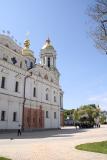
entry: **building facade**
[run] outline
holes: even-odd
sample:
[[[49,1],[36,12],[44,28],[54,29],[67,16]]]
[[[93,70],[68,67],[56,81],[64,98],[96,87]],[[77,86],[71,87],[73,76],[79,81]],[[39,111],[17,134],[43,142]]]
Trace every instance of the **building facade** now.
[[[60,124],[62,124],[63,118],[63,92],[59,84],[59,80],[60,74],[56,66],[56,52],[49,39],[45,43],[40,52],[40,63],[38,64],[36,63],[36,59],[33,52],[30,48],[30,40],[25,40],[23,48],[16,44],[9,36],[0,34],[0,39],[0,130],[17,129],[20,123],[24,129],[53,128],[60,128]]]

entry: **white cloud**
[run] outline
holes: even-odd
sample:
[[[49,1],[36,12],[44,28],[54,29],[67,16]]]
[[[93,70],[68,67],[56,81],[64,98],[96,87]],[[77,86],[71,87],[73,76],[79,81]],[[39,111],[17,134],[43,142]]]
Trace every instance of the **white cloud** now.
[[[107,93],[103,93],[105,94],[91,96],[88,98],[88,101],[91,101],[91,103],[99,104],[100,106],[103,110],[107,110]]]

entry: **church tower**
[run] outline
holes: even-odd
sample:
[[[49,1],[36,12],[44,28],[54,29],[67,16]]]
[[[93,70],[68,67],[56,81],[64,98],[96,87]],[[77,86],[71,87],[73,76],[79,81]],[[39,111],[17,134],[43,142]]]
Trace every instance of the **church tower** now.
[[[22,50],[22,55],[26,58],[25,63],[28,69],[34,68],[33,67],[35,64],[36,58],[34,56],[33,52],[30,48],[30,40],[26,39],[24,42],[24,48]]]
[[[44,46],[42,47],[40,55],[41,60],[41,64],[46,66],[50,69],[56,69],[56,52],[54,48],[51,43],[50,39],[48,38],[45,42]]]

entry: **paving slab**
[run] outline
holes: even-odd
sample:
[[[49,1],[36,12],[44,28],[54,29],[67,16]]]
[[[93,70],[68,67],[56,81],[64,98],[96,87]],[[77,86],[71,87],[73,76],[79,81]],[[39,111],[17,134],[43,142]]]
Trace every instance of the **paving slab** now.
[[[10,158],[13,160],[107,160],[107,154],[96,153],[84,151],[76,150],[75,147],[76,145],[85,143],[90,142],[95,142],[100,141],[107,140],[107,126],[105,125],[103,126],[100,127],[102,128],[86,129],[77,130],[73,127],[64,127],[60,130],[37,131],[33,132],[26,132],[21,134],[23,135],[19,137],[18,138],[17,133],[0,134],[0,156],[2,156]]]

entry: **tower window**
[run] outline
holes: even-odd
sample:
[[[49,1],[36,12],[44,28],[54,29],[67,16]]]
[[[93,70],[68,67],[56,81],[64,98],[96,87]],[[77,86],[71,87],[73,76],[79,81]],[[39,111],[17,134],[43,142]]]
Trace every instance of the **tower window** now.
[[[13,112],[13,121],[16,121],[17,119],[17,112]]]
[[[6,111],[1,111],[1,121],[5,121],[5,119]]]
[[[50,67],[50,58],[48,58],[48,67]]]
[[[1,88],[5,88],[5,77],[2,77],[1,86]]]
[[[36,97],[36,88],[34,86],[33,93],[33,97]]]
[[[15,88],[15,92],[18,92],[19,83],[20,82],[16,81]]]

